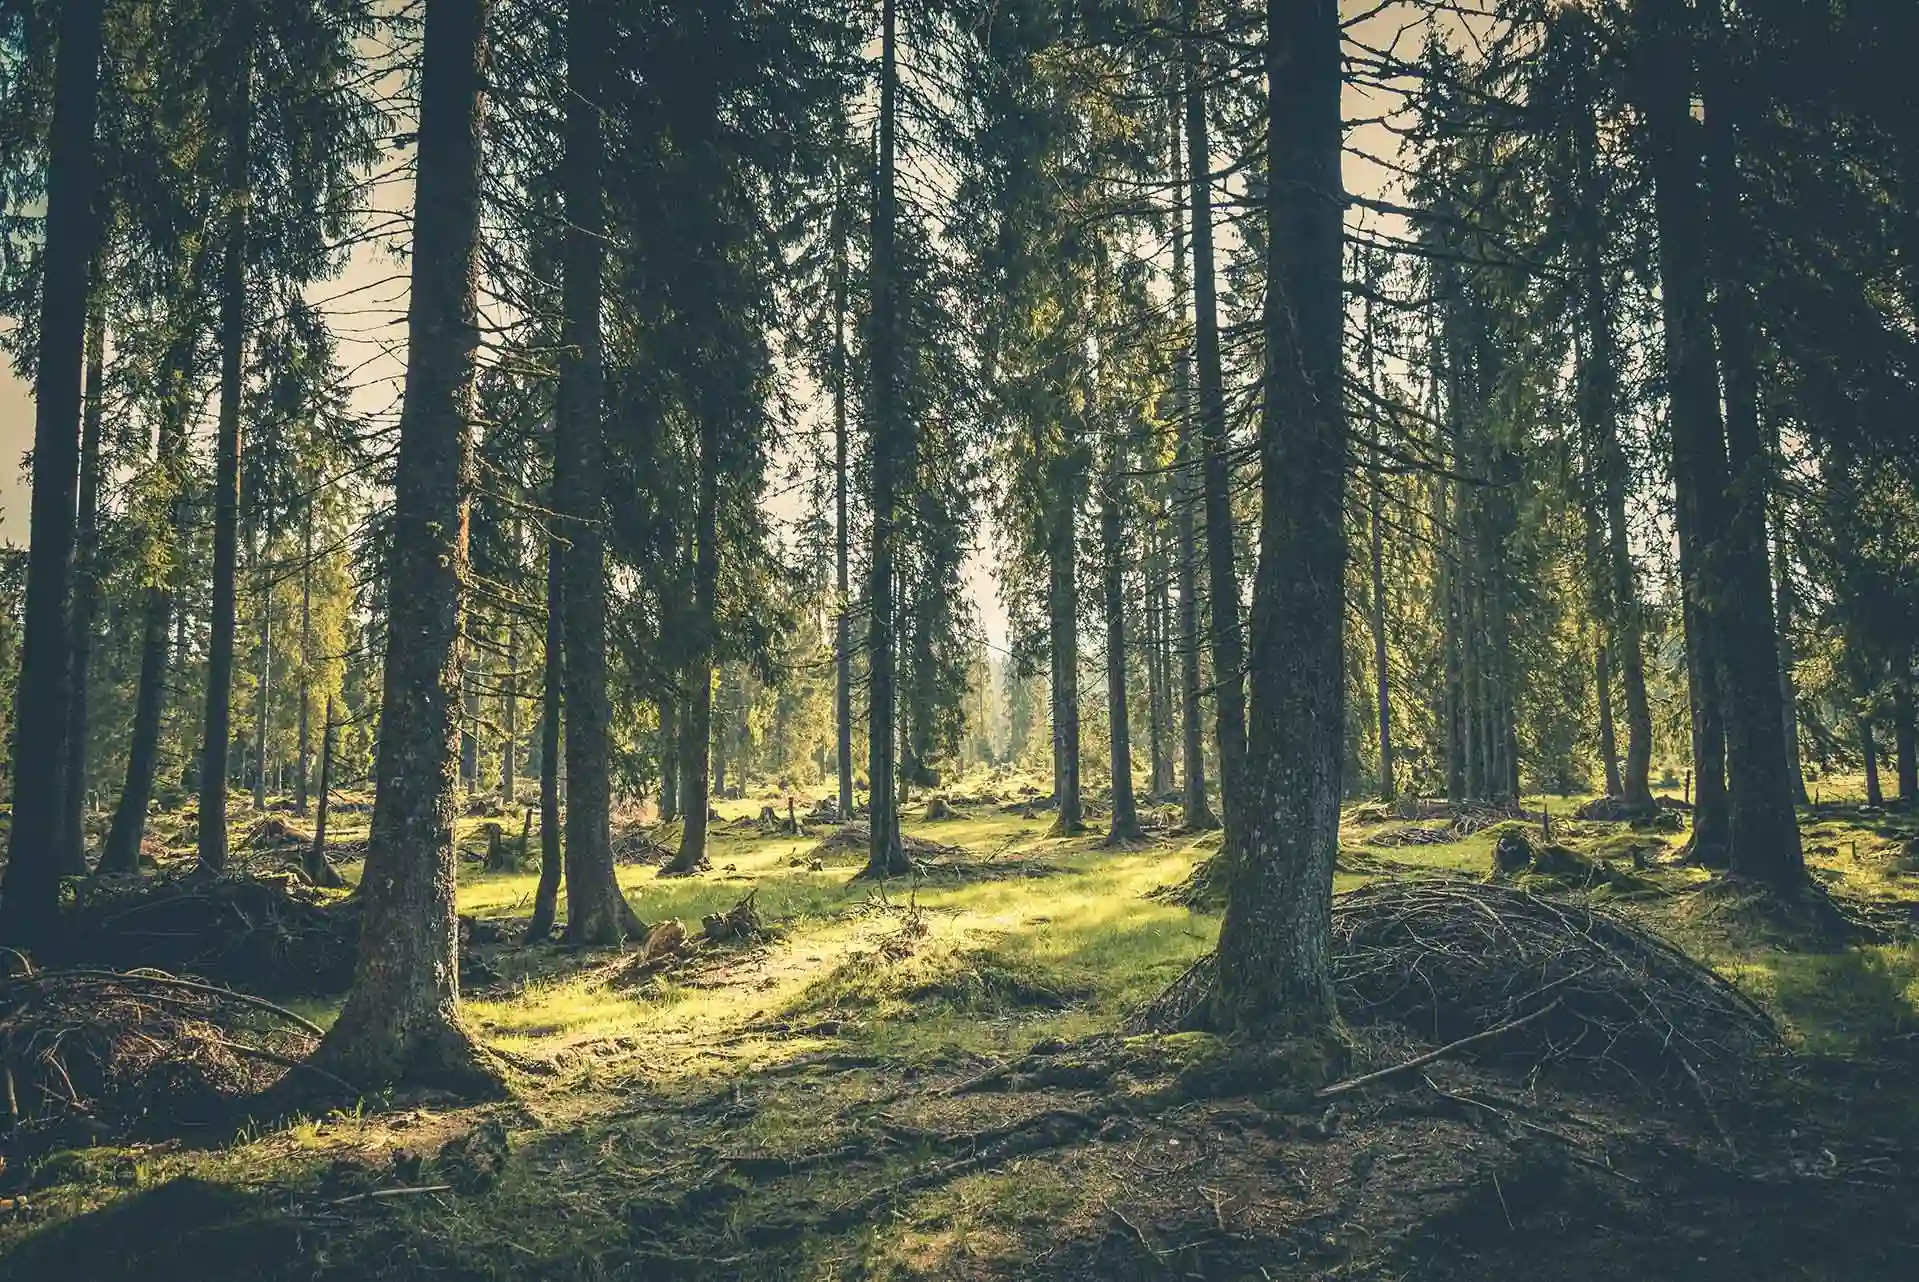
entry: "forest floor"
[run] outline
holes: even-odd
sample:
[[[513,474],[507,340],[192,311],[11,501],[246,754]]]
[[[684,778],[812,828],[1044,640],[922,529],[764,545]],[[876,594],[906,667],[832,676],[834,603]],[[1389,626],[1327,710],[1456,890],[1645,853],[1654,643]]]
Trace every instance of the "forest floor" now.
[[[534,874],[463,872],[460,909],[475,919],[466,1012],[476,1031],[529,1067],[509,1102],[468,1107],[428,1092],[292,1122],[39,1154],[0,1175],[0,1279],[274,1279],[933,1278],[1751,1279],[1911,1277],[1919,1250],[1919,817],[1827,804],[1802,816],[1817,876],[1868,929],[1843,939],[1780,917],[1667,858],[1684,835],[1569,818],[1575,799],[1529,799],[1552,813],[1552,839],[1621,875],[1529,887],[1560,903],[1604,906],[1673,940],[1765,1006],[1786,1046],[1740,1080],[1638,1081],[1630,1075],[1454,1057],[1306,1108],[1226,1075],[1187,1090],[1224,1051],[1206,1034],[1118,1037],[1120,1023],[1212,947],[1217,917],[1155,898],[1218,843],[1162,830],[1126,851],[1046,835],[1049,819],[976,798],[986,781],[953,788],[960,817],[906,828],[940,846],[923,878],[883,886],[850,880],[863,852],[766,832],[753,819],[774,794],[721,803],[708,873],[660,880],[637,838],[619,876],[645,920],[698,923],[750,896],[767,936],[656,955],[518,944]],[[1407,838],[1444,824],[1351,808],[1338,886],[1487,875],[1498,838],[1537,821]],[[1430,1044],[1408,1029],[1355,1025],[1348,1076],[1400,1062]],[[338,841],[364,838],[365,814],[335,814]],[[324,1024],[334,1001],[309,997],[297,1008]],[[483,845],[479,817],[461,821],[463,841]]]

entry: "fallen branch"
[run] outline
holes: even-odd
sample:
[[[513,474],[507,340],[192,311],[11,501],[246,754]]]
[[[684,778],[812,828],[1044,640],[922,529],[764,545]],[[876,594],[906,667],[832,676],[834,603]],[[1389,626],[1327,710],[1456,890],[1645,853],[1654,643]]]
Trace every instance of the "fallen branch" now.
[[[354,1194],[330,1201],[326,1205],[335,1207],[370,1200],[379,1200],[404,1196],[441,1193],[452,1191],[452,1186],[447,1184],[390,1188]]]
[[[362,1094],[361,1090],[337,1076],[305,1060],[281,1054],[271,1050],[247,1045],[218,1037],[215,1043],[234,1053],[254,1058],[293,1070],[305,1071],[316,1075],[340,1087],[352,1096],[357,1097]]]
[[[1558,1008],[1561,1003],[1557,1000],[1521,1017],[1457,1040],[1393,1066],[1327,1086],[1314,1092],[1314,1099],[1332,1098],[1372,1084],[1398,1077],[1453,1054],[1493,1040],[1541,1018]]]

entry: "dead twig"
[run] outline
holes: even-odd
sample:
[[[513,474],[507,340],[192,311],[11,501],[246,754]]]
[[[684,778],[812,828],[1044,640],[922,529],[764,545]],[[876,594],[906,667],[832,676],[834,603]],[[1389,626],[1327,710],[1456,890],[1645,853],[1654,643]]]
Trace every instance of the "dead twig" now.
[[[145,969],[126,972],[84,968],[72,968],[59,971],[41,971],[30,977],[16,977],[9,982],[39,981],[49,976],[71,975],[113,980],[142,982],[208,994],[273,1013],[317,1037],[324,1037],[325,1030],[315,1023],[296,1013],[268,1000],[253,995]]]
[[[1560,1007],[1561,1002],[1557,999],[1551,1003],[1517,1019],[1457,1040],[1393,1066],[1324,1087],[1314,1092],[1314,1099],[1332,1098],[1366,1086],[1398,1077],[1438,1060],[1493,1040],[1544,1017]]]
[[[406,1196],[435,1194],[452,1191],[452,1186],[447,1184],[401,1187],[382,1189],[359,1193],[332,1200],[323,1204],[330,1207],[336,1207],[365,1201],[382,1200]]]

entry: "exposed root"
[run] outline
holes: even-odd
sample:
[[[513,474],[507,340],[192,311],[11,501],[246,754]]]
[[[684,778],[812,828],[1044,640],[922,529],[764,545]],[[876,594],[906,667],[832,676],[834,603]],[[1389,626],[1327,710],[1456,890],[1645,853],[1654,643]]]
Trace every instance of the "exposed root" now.
[[[1215,852],[1194,865],[1188,876],[1179,882],[1157,888],[1149,893],[1149,897],[1157,901],[1200,911],[1219,911],[1224,907],[1226,888],[1226,866],[1223,852]]]
[[[507,1098],[510,1093],[506,1059],[481,1044],[461,1022],[450,1013],[425,1029],[368,1028],[366,1021],[351,1024],[352,1006],[316,1049],[310,1062],[334,1083],[349,1083],[356,1089],[343,1098],[336,1089],[319,1087],[312,1081],[284,1080],[272,1096],[272,1105],[282,1112],[323,1102],[341,1103],[386,1088],[426,1089],[445,1093],[465,1102],[483,1102]]]

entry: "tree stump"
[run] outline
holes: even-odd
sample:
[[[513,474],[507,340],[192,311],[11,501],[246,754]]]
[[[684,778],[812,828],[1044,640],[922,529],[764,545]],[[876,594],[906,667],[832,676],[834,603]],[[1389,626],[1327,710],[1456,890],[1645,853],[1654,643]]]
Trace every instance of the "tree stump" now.
[[[482,828],[487,844],[484,867],[487,872],[508,872],[519,871],[519,857],[517,853],[510,853],[505,841],[503,825],[496,821],[488,821]]]

